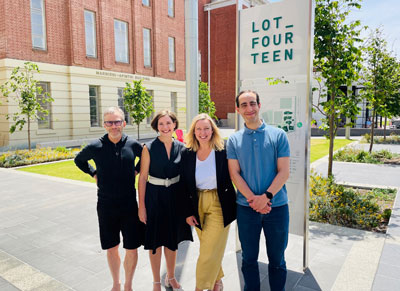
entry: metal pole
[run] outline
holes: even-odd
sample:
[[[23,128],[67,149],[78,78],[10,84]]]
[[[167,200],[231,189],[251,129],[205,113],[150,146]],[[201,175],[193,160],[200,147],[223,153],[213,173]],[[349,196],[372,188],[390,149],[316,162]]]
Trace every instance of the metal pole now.
[[[198,115],[198,81],[199,77],[198,66],[198,0],[185,0],[185,44],[186,66],[186,129],[188,130],[190,126],[192,120],[194,116]]]
[[[306,140],[305,153],[305,160],[304,162],[306,166],[304,176],[304,218],[303,241],[303,269],[304,273],[308,268],[309,260],[309,195],[309,183],[310,165],[309,161],[310,153],[311,125],[312,99],[313,98],[312,91],[312,64],[313,60],[312,59],[314,27],[314,0],[309,0],[309,21],[308,28],[309,26],[308,43],[308,57],[307,80],[307,84],[308,88],[307,91],[309,95],[307,101],[307,108],[306,113],[307,127],[305,139]]]
[[[239,85],[240,87],[239,80],[240,76],[239,75],[239,42],[240,34],[239,36],[240,30],[239,32],[240,26],[240,22],[239,24],[240,19],[239,10],[241,10],[241,7],[239,7],[240,3],[240,0],[236,0],[236,58],[235,75],[236,73],[235,80],[235,94],[234,98],[238,95],[239,91]],[[235,111],[235,131],[239,131],[239,127],[240,117],[236,110]],[[236,105],[235,103],[235,107],[236,109]]]

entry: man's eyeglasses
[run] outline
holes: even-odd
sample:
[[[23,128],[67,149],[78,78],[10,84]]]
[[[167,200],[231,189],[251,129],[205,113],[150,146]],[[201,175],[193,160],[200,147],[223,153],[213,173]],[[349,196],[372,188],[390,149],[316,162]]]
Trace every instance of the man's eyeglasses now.
[[[114,124],[116,126],[121,126],[123,122],[122,120],[118,120],[114,121],[104,121],[104,125],[108,127],[110,127]]]

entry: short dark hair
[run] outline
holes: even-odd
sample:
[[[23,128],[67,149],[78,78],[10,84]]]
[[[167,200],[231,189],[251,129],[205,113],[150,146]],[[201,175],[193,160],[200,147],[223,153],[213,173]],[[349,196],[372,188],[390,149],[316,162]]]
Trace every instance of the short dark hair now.
[[[158,112],[151,122],[151,126],[157,133],[158,131],[158,122],[160,118],[168,115],[175,124],[175,126],[174,130],[178,129],[179,123],[175,114],[175,113],[172,112],[168,110],[160,110],[162,111]]]
[[[238,109],[239,105],[239,98],[242,94],[247,93],[252,93],[256,95],[256,98],[257,104],[260,104],[260,100],[259,95],[256,91],[252,90],[244,90],[240,92],[239,93],[236,97],[236,105]]]

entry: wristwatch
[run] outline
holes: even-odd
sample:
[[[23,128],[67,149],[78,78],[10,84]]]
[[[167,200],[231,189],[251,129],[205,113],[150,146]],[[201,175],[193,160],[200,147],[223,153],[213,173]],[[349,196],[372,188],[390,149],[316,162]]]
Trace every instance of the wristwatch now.
[[[271,192],[267,191],[265,193],[268,199],[271,200],[272,200],[274,196]]]

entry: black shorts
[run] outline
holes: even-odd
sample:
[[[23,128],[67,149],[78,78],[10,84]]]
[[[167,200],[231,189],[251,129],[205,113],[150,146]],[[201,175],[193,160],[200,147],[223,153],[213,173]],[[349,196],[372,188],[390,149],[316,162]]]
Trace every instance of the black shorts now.
[[[120,243],[120,232],[122,233],[123,241],[123,248],[128,249],[135,249],[143,245],[144,239],[145,225],[139,220],[137,211],[132,211],[128,212],[124,211],[114,211],[106,210],[100,207],[97,207],[100,235],[101,246],[103,250],[109,249],[116,246]]]

